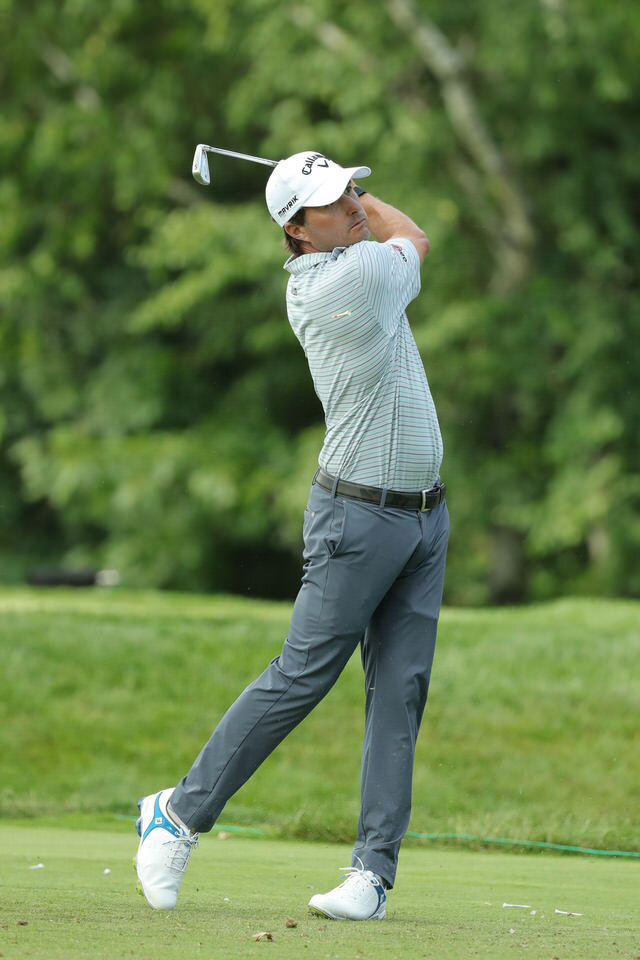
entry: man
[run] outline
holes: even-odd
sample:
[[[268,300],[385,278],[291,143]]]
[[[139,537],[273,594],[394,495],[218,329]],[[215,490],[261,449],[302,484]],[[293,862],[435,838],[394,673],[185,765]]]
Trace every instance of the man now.
[[[448,515],[439,473],[442,451],[440,430],[424,370],[404,309],[420,290],[420,266],[430,247],[426,235],[407,216],[356,186],[352,178],[370,175],[369,167],[344,169],[317,152],[303,152],[278,163],[266,187],[267,206],[295,254],[284,264],[290,275],[287,292],[288,319],[305,352],[316,389],[324,407],[327,431],[304,517],[304,574],[282,651],[230,707],[179,786],[140,800],[138,874],[143,892],[153,908],[172,908],[198,832],[211,830],[227,801],[329,690],[360,643],[366,690],[365,729],[361,774],[361,811],[351,867],[344,882],[328,893],[311,897],[310,910],[334,919],[383,919],[387,891],[393,887],[400,844],[409,822],[414,748],[428,690],[441,599],[448,534]]]

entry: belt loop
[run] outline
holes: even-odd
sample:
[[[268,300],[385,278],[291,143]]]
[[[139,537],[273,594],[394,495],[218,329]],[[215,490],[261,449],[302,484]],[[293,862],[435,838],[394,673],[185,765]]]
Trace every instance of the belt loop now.
[[[317,477],[320,471],[320,467],[318,467],[315,472],[312,479],[312,484],[313,486],[316,482]]]
[[[339,478],[335,477],[334,479],[333,477],[333,484],[331,494],[334,499],[336,495],[336,493],[337,487],[339,482]]]
[[[387,496],[387,492],[388,492],[386,487],[382,487],[382,496],[379,505],[382,508],[384,508],[386,501]]]

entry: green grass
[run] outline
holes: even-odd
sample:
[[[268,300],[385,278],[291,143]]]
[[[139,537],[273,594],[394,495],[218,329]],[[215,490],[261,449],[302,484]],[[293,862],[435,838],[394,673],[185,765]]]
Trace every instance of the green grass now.
[[[176,911],[168,913],[153,912],[135,890],[135,877],[130,862],[138,841],[131,826],[130,834],[0,826],[0,952],[6,960],[128,960],[132,957],[168,960],[236,960],[263,955],[310,960],[391,960],[425,958],[444,960],[540,958],[547,960],[632,960],[640,955],[640,867],[639,863],[543,855],[526,857],[463,851],[403,850],[398,884],[388,899],[388,919],[381,923],[347,924],[312,918],[305,910],[310,895],[335,885],[338,866],[349,861],[349,849],[335,846],[287,841],[203,838],[188,869]],[[252,935],[263,930],[272,933],[274,941],[253,941]],[[529,904],[529,909],[504,908],[503,902]],[[555,914],[555,909],[584,914],[580,917]],[[35,863],[44,863],[44,869],[28,870]],[[287,929],[288,916],[298,925]]]
[[[132,814],[139,794],[174,784],[184,773],[226,707],[278,651],[287,630],[290,605],[232,598],[154,593],[4,589],[0,591],[0,814],[7,817],[105,814],[101,825],[110,827],[116,814]],[[515,610],[443,610],[430,696],[416,757],[412,830],[529,839],[626,850],[640,849],[640,752],[638,743],[640,630],[640,602],[570,600]],[[357,653],[328,697],[279,748],[226,807],[223,822],[265,827],[272,836],[351,840],[358,813],[358,784],[363,702],[361,671]]]

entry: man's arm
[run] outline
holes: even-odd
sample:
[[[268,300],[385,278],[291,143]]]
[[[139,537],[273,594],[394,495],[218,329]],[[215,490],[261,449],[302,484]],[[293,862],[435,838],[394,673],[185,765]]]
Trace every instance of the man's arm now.
[[[358,197],[368,217],[370,230],[375,239],[380,242],[385,242],[395,237],[409,239],[415,245],[421,265],[430,249],[429,240],[423,231],[407,216],[399,210],[367,192]]]

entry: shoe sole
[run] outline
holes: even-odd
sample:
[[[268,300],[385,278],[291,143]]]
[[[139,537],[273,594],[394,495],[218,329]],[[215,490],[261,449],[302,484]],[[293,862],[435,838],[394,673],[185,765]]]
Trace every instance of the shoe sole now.
[[[138,893],[146,899],[140,882],[137,876],[137,856],[132,857],[132,864],[134,871],[136,874],[137,881],[136,885]],[[136,830],[139,837],[142,838],[142,816],[140,815],[136,821]],[[144,797],[142,797],[137,801],[137,806],[141,814],[141,808]]]
[[[353,918],[349,918],[342,916],[334,915],[327,911],[323,911],[316,907],[308,906],[308,912],[313,916],[319,917],[326,919],[341,921],[351,920]],[[385,919],[385,911],[381,913],[377,912],[368,918],[362,918],[365,920],[381,920]],[[363,922],[361,921],[352,921],[355,922]]]
[[[137,856],[134,856],[131,861],[133,869],[136,875],[136,888],[139,895],[148,903],[149,903],[145,895],[137,873]],[[141,828],[142,818],[140,815],[136,822],[136,830],[140,838],[141,836]],[[138,807],[140,810],[143,798],[138,801]],[[148,905],[152,906],[154,905],[150,904]]]

